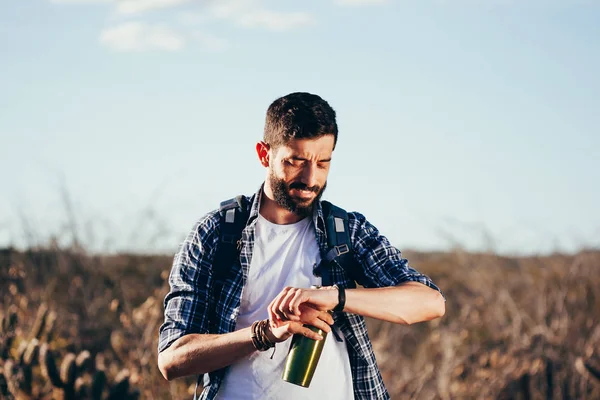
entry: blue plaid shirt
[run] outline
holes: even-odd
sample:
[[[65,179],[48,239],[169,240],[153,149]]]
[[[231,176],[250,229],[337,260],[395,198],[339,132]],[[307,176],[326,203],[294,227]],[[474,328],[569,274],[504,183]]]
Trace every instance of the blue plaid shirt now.
[[[171,290],[164,299],[165,320],[160,329],[158,352],[163,351],[177,339],[189,333],[228,333],[235,330],[237,317],[240,309],[242,290],[247,279],[255,240],[255,225],[259,210],[259,200],[262,193],[262,188],[246,202],[250,208],[248,223],[242,233],[241,250],[236,273],[229,274],[224,283],[221,297],[217,300],[212,297],[212,265],[220,235],[220,215],[218,210],[208,213],[197,222],[175,256],[169,280]],[[429,278],[410,267],[399,251],[360,213],[349,212],[349,230],[355,258],[362,270],[358,284],[366,288],[388,287],[409,281],[420,282],[436,290],[441,291]],[[389,399],[389,395],[384,385],[367,332],[366,324],[363,316],[347,313],[334,313],[335,324],[343,334],[348,347],[355,399]],[[204,376],[205,387],[200,398],[213,400],[216,396],[228,367]],[[328,249],[323,211],[319,201],[313,216],[316,237],[322,258]],[[343,268],[334,263],[330,271],[331,280],[339,286],[354,287],[354,281]],[[217,318],[217,332],[209,332],[209,320],[212,314],[209,304],[214,304]]]

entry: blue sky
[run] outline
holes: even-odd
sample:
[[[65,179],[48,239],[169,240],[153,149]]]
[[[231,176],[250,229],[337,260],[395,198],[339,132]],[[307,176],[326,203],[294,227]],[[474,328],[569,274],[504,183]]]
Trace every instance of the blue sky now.
[[[600,3],[595,1],[523,0],[423,0],[383,1],[356,0],[285,2],[250,0],[216,1],[176,0],[22,0],[0,2],[0,245],[44,242],[51,234],[68,243],[73,226],[83,243],[100,251],[130,250],[172,253],[198,217],[238,193],[252,193],[264,179],[264,170],[255,158],[254,144],[261,139],[266,108],[275,98],[293,91],[307,91],[323,96],[337,110],[340,135],[325,197],[347,209],[361,211],[400,249],[446,249],[454,247],[525,254],[558,250],[569,251],[600,245],[600,111]]]

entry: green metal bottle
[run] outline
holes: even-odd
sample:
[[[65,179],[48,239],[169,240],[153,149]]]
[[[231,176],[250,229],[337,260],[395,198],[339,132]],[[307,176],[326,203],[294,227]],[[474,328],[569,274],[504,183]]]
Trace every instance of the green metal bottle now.
[[[308,388],[311,382],[325,343],[327,332],[312,326],[304,325],[308,328],[322,336],[323,340],[316,340],[308,338],[300,334],[294,334],[283,371],[282,379],[290,383],[298,385],[303,387]]]
[[[303,387],[308,388],[311,382],[323,349],[327,335],[327,332],[313,326],[307,325],[303,325],[324,338],[321,341],[308,338],[300,334],[295,334],[292,339],[283,372],[282,379],[290,383],[298,385]],[[319,285],[312,285],[311,288],[316,289],[322,287]]]

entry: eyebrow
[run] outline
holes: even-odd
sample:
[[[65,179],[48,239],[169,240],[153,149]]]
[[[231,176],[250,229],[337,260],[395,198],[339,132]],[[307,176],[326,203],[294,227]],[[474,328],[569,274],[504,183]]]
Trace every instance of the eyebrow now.
[[[301,161],[309,161],[308,159],[298,156],[293,156],[289,158],[291,159]],[[328,159],[323,159],[317,161],[319,162],[330,162],[331,160],[331,158],[326,158]]]

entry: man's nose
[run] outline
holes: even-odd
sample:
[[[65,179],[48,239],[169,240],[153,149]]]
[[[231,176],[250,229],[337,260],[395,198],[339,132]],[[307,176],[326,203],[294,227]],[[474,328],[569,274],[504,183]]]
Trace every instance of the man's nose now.
[[[302,172],[301,179],[302,183],[309,187],[313,187],[317,185],[317,170],[315,166],[311,164],[307,164],[309,165],[305,166]]]

